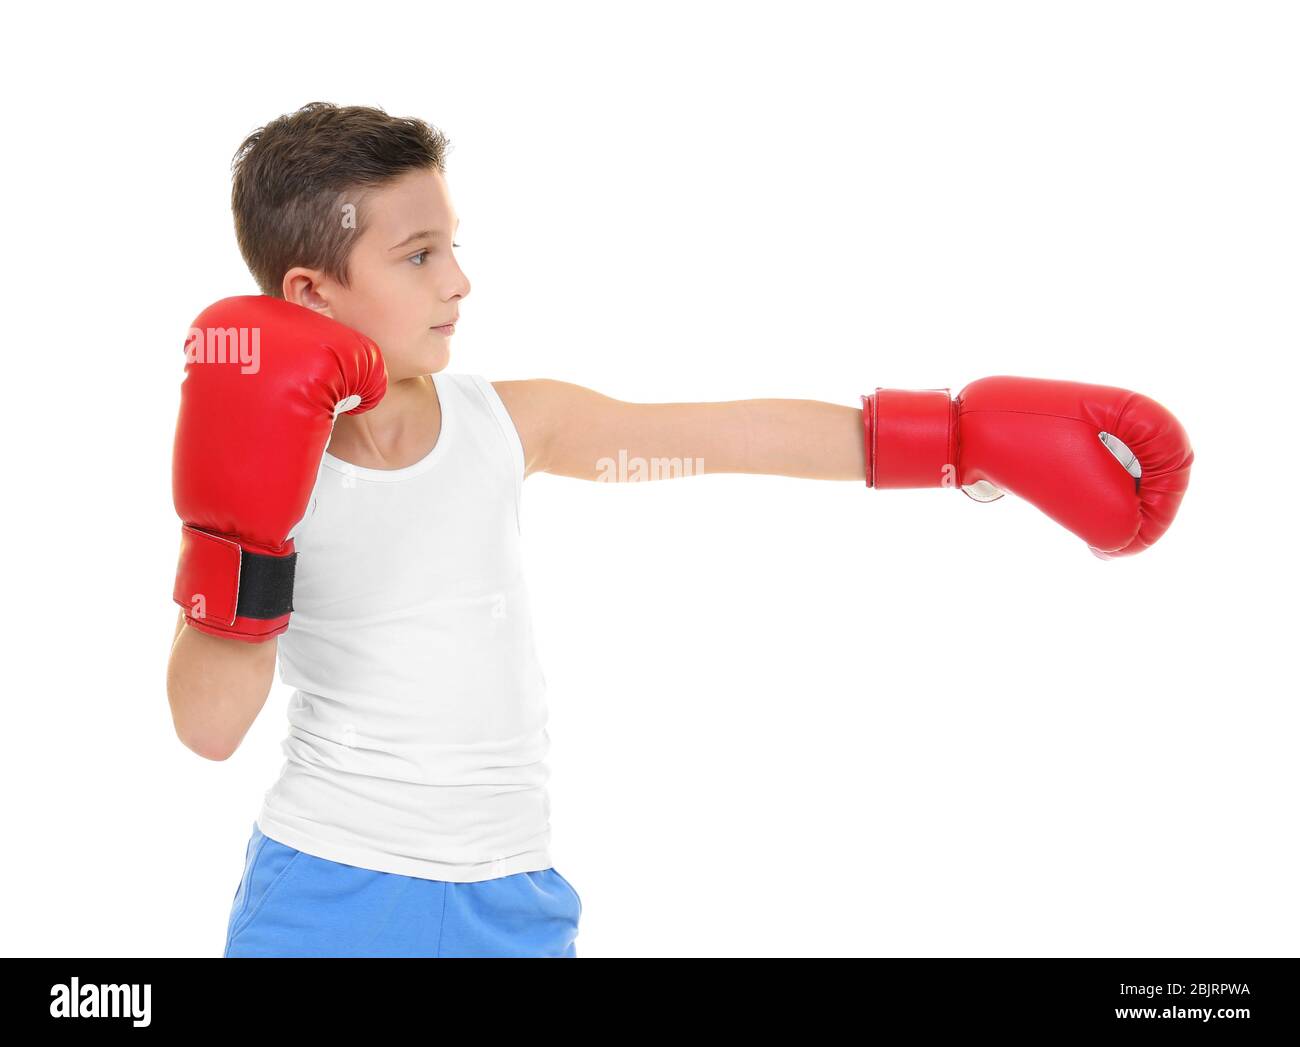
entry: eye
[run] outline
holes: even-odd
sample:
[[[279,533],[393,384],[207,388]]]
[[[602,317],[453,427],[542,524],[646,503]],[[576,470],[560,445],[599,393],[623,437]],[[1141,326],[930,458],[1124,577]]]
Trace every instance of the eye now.
[[[422,259],[431,252],[428,248],[415,255],[411,256],[409,260],[413,261],[418,258]],[[450,245],[454,248],[458,248],[462,246],[461,244],[455,243],[454,242]],[[418,268],[423,266],[423,261],[416,263]]]

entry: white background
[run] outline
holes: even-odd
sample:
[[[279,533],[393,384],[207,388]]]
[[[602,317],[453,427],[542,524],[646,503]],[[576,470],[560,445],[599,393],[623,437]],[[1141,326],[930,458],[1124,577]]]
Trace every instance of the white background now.
[[[14,8],[5,45],[6,363],[4,540],[6,954],[219,956],[253,818],[280,768],[288,689],[279,683],[241,748],[226,762],[202,760],[175,739],[163,682],[176,613],[170,598],[180,528],[170,501],[170,460],[186,327],[210,300],[256,290],[236,249],[229,207],[229,160],[246,133],[312,100],[371,105],[430,121],[452,139],[448,171],[470,281],[449,369],[503,378],[559,377],[628,401],[812,398],[855,406],[874,386],[959,387],[986,374],[1019,374],[1121,385],[1150,395],[1179,415],[1197,457],[1180,517],[1153,550],[1107,563],[1024,501],[979,505],[951,491],[874,492],[857,483],[723,475],[618,486],[536,475],[524,486],[524,551],[550,708],[553,861],[583,897],[579,956],[1267,956],[1297,954],[1294,403],[1297,339],[1299,33],[1292,5],[1257,3],[441,3]]]

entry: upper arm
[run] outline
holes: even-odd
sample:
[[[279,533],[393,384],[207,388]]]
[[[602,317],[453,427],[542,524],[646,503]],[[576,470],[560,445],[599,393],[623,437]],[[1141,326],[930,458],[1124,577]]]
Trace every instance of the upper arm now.
[[[525,466],[524,478],[535,472],[545,471],[551,442],[551,425],[555,415],[555,392],[553,387],[559,384],[546,379],[499,381],[490,383],[506,408],[517,431],[523,451]]]
[[[525,477],[534,472],[550,472],[560,475],[594,478],[596,457],[593,448],[617,441],[621,420],[627,418],[619,411],[633,406],[572,383],[551,379],[492,382],[515,425],[524,451]]]
[[[641,480],[687,475],[708,472],[745,471],[749,419],[748,404],[743,401],[704,403],[636,403],[619,400],[575,384],[547,378],[526,381],[493,383],[516,424],[525,452],[526,472],[543,471],[557,475],[590,480]]]

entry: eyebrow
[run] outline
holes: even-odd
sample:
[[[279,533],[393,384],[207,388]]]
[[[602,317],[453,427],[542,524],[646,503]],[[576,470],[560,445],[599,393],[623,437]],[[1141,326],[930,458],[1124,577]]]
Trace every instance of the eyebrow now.
[[[442,233],[437,230],[422,230],[412,234],[402,241],[390,248],[391,252],[405,247],[420,239],[427,238],[435,238]],[[458,217],[456,224],[456,228],[458,229],[460,222]]]

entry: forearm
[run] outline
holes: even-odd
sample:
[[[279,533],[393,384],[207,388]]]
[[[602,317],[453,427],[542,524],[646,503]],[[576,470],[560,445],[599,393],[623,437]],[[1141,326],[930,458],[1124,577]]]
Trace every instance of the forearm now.
[[[747,448],[743,472],[781,475],[811,479],[864,481],[865,471],[861,409],[813,400],[762,399],[745,401],[747,420]]]
[[[264,706],[273,680],[277,642],[273,639],[255,644],[211,635],[189,627],[182,621],[173,644],[167,675],[168,698],[177,735],[188,748],[209,759],[223,760],[233,753]]]
[[[865,481],[861,409],[813,400],[759,399],[712,402],[635,403],[617,400],[569,383],[549,381],[536,383],[537,396],[553,426],[542,457],[546,472],[583,479],[631,481],[713,473],[777,474],[803,478]]]

